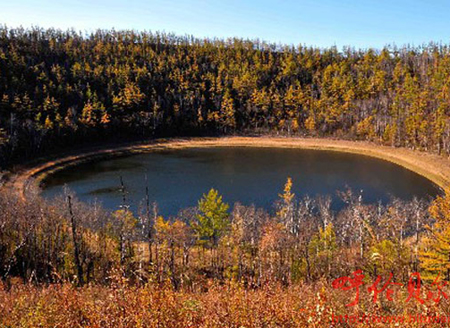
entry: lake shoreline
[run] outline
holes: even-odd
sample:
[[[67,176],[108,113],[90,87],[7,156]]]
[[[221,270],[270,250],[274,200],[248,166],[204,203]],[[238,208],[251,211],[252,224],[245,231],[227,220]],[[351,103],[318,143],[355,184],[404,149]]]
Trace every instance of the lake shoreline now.
[[[73,166],[89,162],[167,149],[205,148],[212,147],[254,147],[277,148],[294,148],[333,151],[363,155],[389,161],[412,171],[428,179],[443,189],[450,187],[450,161],[442,156],[408,149],[383,146],[363,141],[350,141],[333,139],[290,137],[276,137],[262,136],[256,137],[231,136],[227,137],[201,137],[156,139],[151,141],[108,147],[101,149],[88,149],[78,151],[74,154],[46,161],[43,159],[40,163],[26,165],[15,172],[9,172],[3,186],[11,191],[19,194],[24,200],[29,190],[35,190],[48,176],[57,171]]]

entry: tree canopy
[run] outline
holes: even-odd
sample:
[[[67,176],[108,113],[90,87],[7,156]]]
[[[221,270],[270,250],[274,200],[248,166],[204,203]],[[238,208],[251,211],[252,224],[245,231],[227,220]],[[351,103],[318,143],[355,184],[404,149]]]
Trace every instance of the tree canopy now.
[[[413,47],[358,50],[347,47],[340,51],[334,47],[323,49],[303,46],[289,47],[252,40],[232,39],[224,40],[197,39],[169,34],[131,31],[99,30],[90,34],[39,28],[28,29],[0,27],[0,136],[2,165],[71,145],[131,138],[148,138],[156,135],[221,134],[250,132],[331,136],[368,140],[396,146],[402,146],[450,154],[449,110],[450,106],[450,50],[447,45],[433,44]]]

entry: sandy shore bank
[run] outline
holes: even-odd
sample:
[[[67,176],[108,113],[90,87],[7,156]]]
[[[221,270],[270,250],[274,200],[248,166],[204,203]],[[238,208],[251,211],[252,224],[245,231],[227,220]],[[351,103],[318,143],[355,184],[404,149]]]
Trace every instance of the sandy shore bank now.
[[[225,147],[229,146],[297,148],[337,151],[365,155],[389,161],[395,163],[413,171],[427,178],[444,189],[450,186],[450,160],[437,155],[401,148],[395,148],[364,142],[311,138],[251,137],[223,137],[219,138],[187,138],[159,139],[144,143],[135,143],[123,146],[113,147],[98,150],[82,152],[23,168],[9,175],[8,181],[5,183],[5,187],[13,192],[18,192],[24,199],[28,190],[37,185],[49,174],[67,167],[89,161],[105,159],[112,157],[123,156],[165,149],[174,149],[208,147]]]

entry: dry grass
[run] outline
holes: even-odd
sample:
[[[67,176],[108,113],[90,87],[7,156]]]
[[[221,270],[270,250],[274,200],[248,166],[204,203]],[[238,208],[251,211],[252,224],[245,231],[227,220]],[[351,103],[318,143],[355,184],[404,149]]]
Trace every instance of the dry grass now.
[[[383,294],[378,304],[374,304],[368,295],[362,295],[359,307],[347,307],[343,305],[353,298],[353,294],[331,289],[328,282],[320,282],[315,285],[299,285],[286,288],[274,285],[255,290],[245,289],[236,284],[222,286],[212,285],[204,292],[175,291],[168,287],[158,287],[154,285],[139,287],[130,287],[119,283],[112,286],[92,286],[76,288],[68,284],[39,287],[17,284],[7,291],[0,286],[0,327],[153,327],[182,328],[197,327],[201,328],[226,327],[288,327],[418,327],[443,326],[439,323],[432,324],[425,322],[420,323],[410,322],[410,317],[419,314],[430,318],[448,313],[448,305],[418,305],[413,302],[405,303],[399,299],[394,302],[386,301]],[[339,315],[358,316],[368,315],[366,322],[347,323],[337,323],[332,320]],[[405,319],[403,323],[377,321],[400,316]]]

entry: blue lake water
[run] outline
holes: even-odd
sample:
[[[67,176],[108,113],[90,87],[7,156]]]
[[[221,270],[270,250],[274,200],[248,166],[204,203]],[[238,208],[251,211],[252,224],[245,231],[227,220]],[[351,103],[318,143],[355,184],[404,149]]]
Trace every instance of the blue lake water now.
[[[333,199],[333,208],[337,210],[343,205],[338,199],[336,190],[345,190],[348,185],[354,192],[362,192],[365,203],[387,202],[393,197],[405,199],[434,197],[440,191],[436,185],[422,176],[395,164],[366,156],[329,151],[274,148],[218,147],[216,148],[198,148],[178,150],[166,150],[84,164],[63,170],[49,177],[45,182],[43,193],[45,197],[51,198],[60,193],[64,185],[75,191],[79,199],[88,202],[98,200],[107,208],[113,210],[118,208],[123,200],[120,190],[120,176],[122,176],[127,192],[126,196],[132,210],[136,212],[139,204],[145,197],[145,186],[149,188],[150,201],[157,201],[161,213],[166,216],[176,215],[179,210],[188,207],[196,206],[199,199],[212,188],[218,189],[224,200],[229,203],[240,202],[246,205],[254,204],[269,211],[273,210],[273,203],[281,192],[288,176],[294,181],[293,190],[297,196],[331,195]]]

